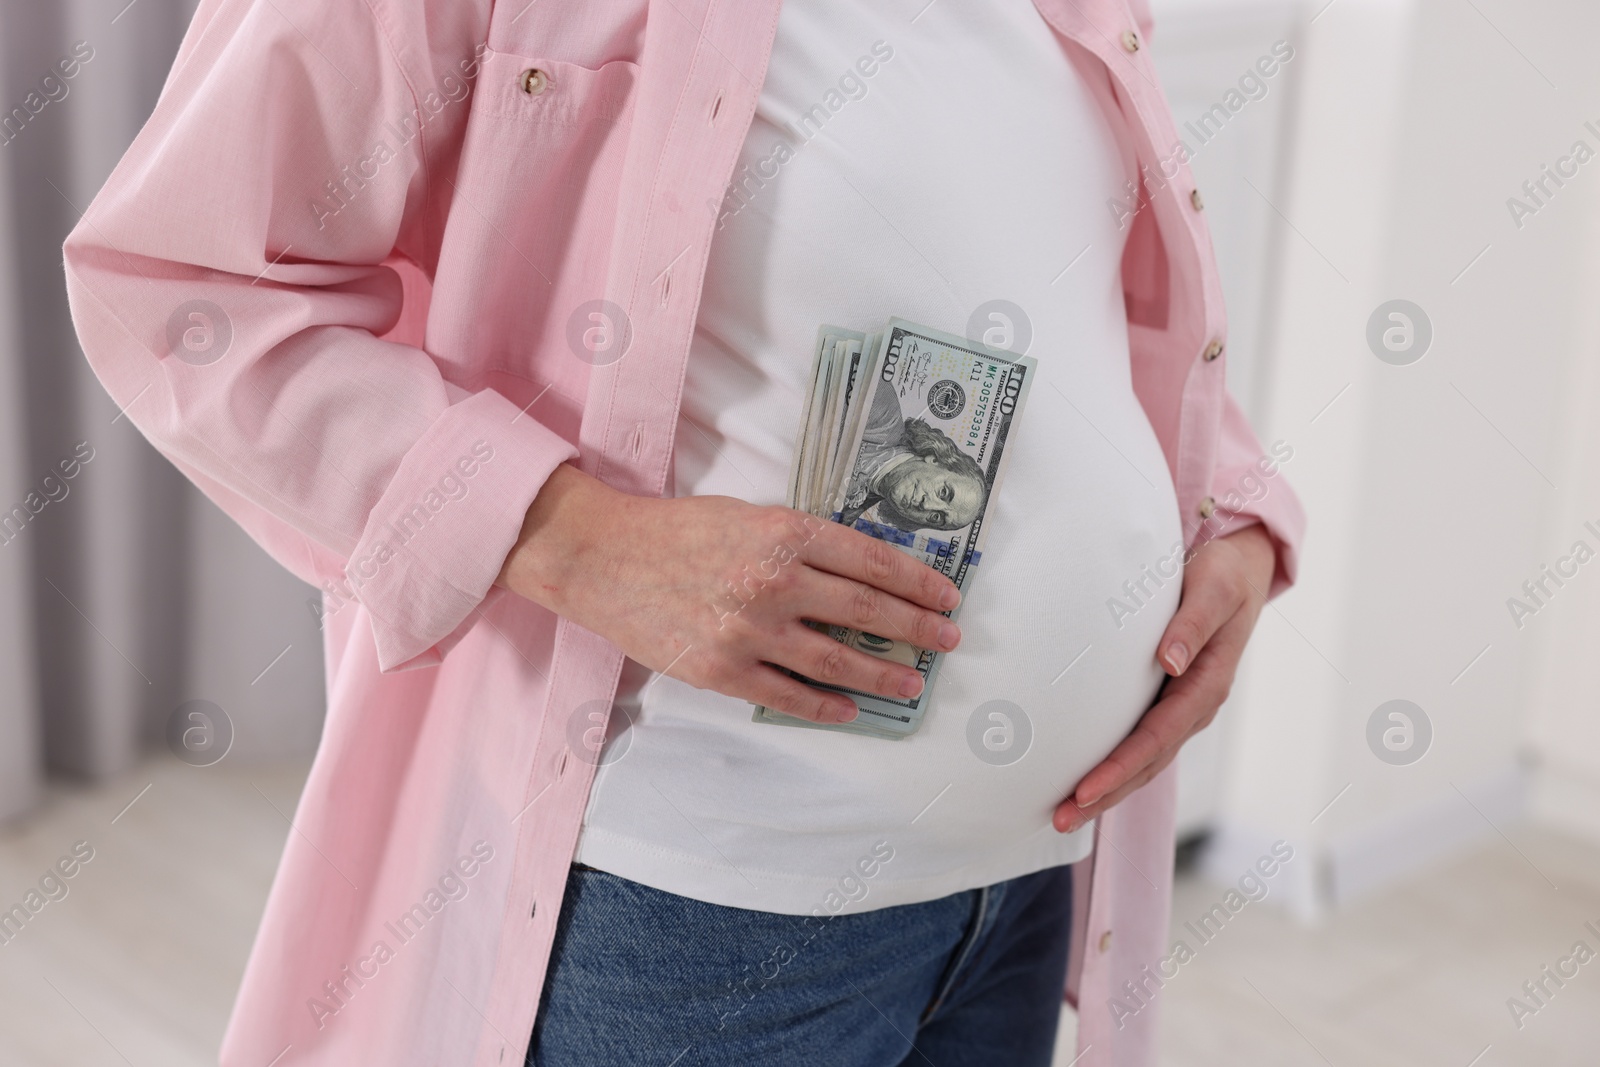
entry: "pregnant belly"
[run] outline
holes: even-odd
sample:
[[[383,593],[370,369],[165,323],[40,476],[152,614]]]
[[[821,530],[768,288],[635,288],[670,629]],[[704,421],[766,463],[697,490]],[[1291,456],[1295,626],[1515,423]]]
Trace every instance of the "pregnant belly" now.
[[[1123,441],[1129,463],[1112,455],[1103,462],[1060,463],[1062,455],[1098,455],[1083,438],[1028,442],[998,498],[982,563],[958,617],[964,642],[941,666],[928,719],[901,751],[847,756],[853,777],[877,762],[882,780],[897,779],[924,804],[943,793],[915,823],[926,832],[930,865],[1005,851],[1049,828],[1052,813],[1080,779],[1127,736],[1157,696],[1165,674],[1155,660],[1157,645],[1178,604],[1181,587],[1181,529],[1170,481],[1135,478],[1129,464],[1165,473],[1154,435],[1128,411]],[[913,854],[896,874],[909,875],[917,864]]]
[[[898,840],[895,877],[927,877],[1004,854],[1049,829],[1052,813],[1080,779],[1128,735],[1158,694],[1164,675],[1155,658],[1156,646],[1177,605],[1180,588],[1175,513],[1169,526],[1159,514],[1147,522],[1074,531],[1075,561],[1057,561],[1055,572],[1027,564],[1038,552],[1017,551],[1015,567],[990,545],[984,562],[998,564],[974,583],[960,615],[964,643],[942,664],[928,716],[918,734],[898,743],[804,733],[804,742],[785,745],[790,759],[798,757],[812,788],[802,816],[806,834],[830,833],[855,840],[873,830]],[[1157,570],[1165,557],[1166,578]]]
[[[964,640],[941,664],[924,723],[915,735],[900,741],[750,723],[749,704],[662,677],[650,684],[625,757],[605,768],[592,796],[586,824],[608,840],[629,840],[634,854],[674,854],[698,869],[732,868],[739,873],[728,896],[748,885],[821,877],[882,841],[895,851],[891,869],[878,879],[937,885],[957,872],[994,873],[1029,865],[1020,856],[1044,857],[1059,839],[1049,824],[1055,807],[1131,730],[1155,699],[1164,676],[1154,652],[1179,600],[1181,527],[1159,448],[1145,423],[1143,431],[1119,436],[1127,462],[1156,476],[1141,479],[1097,437],[1026,440],[991,511],[990,537],[959,614]],[[612,851],[609,859],[638,865],[618,872],[683,892],[649,863]],[[1062,456],[1092,457],[1063,465]]]
[[[1103,522],[1068,531],[1077,558],[1041,567],[1039,545],[1011,544],[1012,558],[986,548],[985,573],[973,584],[959,616],[964,642],[942,664],[926,720],[917,734],[900,741],[750,724],[748,705],[665,678],[654,684],[627,757],[607,769],[589,817],[592,826],[707,853],[706,862],[801,878],[880,839],[894,847],[894,880],[938,879],[962,868],[1005,867],[1008,855],[1054,834],[1050,816],[1079,780],[1126,736],[1154,700],[1164,676],[1155,659],[1156,645],[1177,604],[1176,514],[1170,522]],[[670,781],[671,810],[663,810],[657,791]],[[693,827],[694,834],[674,832],[679,818]]]

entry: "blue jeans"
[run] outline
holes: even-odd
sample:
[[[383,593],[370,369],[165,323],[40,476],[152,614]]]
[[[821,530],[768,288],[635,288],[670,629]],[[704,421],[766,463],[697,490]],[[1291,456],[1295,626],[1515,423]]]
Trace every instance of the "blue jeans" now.
[[[796,1065],[838,1067],[1049,1066],[1062,1002],[1070,923],[1070,867],[1064,866],[928,902],[827,917],[795,916],[720,906],[662,892],[592,868],[576,866],[570,872],[527,1064],[531,1067],[695,1067]]]

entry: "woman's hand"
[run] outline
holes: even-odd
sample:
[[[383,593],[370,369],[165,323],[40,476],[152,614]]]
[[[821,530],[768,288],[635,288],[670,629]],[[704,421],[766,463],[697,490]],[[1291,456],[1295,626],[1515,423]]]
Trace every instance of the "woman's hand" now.
[[[1181,603],[1158,645],[1158,658],[1170,676],[1157,702],[1146,712],[1132,733],[1078,783],[1073,795],[1057,807],[1052,822],[1059,831],[1069,832],[1113,806],[1165,769],[1189,738],[1210,724],[1229,692],[1240,659],[1259,614],[1276,565],[1276,551],[1263,526],[1255,525],[1207,543],[1185,567]]]
[[[648,498],[621,493],[564,463],[553,473],[533,503],[497,582],[615,643],[633,660],[683,681],[820,723],[854,719],[858,709],[848,697],[816,690],[773,668],[788,667],[820,682],[888,696],[910,697],[921,691],[922,679],[914,669],[843,646],[805,625],[803,619],[845,625],[905,640],[916,647],[949,652],[961,640],[958,628],[941,614],[959,603],[959,592],[949,578],[881,541],[789,508],[754,505],[728,497]]]

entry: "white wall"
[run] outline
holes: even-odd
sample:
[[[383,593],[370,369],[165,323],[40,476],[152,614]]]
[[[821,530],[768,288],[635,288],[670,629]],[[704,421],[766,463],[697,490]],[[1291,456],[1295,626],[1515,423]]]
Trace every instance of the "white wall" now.
[[[1600,666],[1600,567],[1592,561],[1578,567],[1578,575],[1553,591],[1533,617],[1523,617],[1519,638],[1536,644],[1537,654],[1528,658],[1524,684],[1529,710],[1528,736],[1534,768],[1530,810],[1534,818],[1600,844]],[[1552,223],[1570,223],[1570,240],[1580,248],[1571,281],[1579,305],[1570,346],[1575,365],[1559,406],[1563,445],[1551,475],[1562,489],[1537,557],[1530,556],[1526,570],[1533,571],[1534,563],[1555,565],[1580,539],[1600,551],[1600,537],[1585,528],[1585,522],[1600,530],[1600,324],[1600,246],[1600,172],[1587,187],[1573,189],[1583,200],[1563,207],[1567,214],[1558,217],[1551,201]],[[1590,144],[1600,149],[1600,137],[1589,136]],[[1595,124],[1600,127],[1600,107],[1595,108]]]
[[[1522,814],[1527,769],[1538,755],[1537,814],[1600,832],[1600,745],[1586,669],[1600,621],[1600,561],[1518,631],[1504,601],[1582,532],[1575,516],[1600,518],[1594,458],[1595,239],[1600,208],[1600,159],[1590,164],[1518,230],[1505,200],[1581,137],[1600,150],[1582,120],[1600,121],[1600,75],[1582,52],[1600,37],[1600,8],[1570,0],[1534,4],[1317,0],[1301,10],[1289,137],[1277,192],[1267,311],[1242,388],[1264,441],[1282,437],[1296,448],[1286,472],[1306,502],[1311,524],[1300,586],[1266,610],[1225,721],[1212,872],[1229,880],[1274,837],[1295,841],[1305,862],[1293,866],[1292,906],[1307,917],[1514,823]],[[1366,344],[1367,320],[1378,304],[1399,297],[1421,304],[1435,328],[1431,350],[1409,367],[1381,363]],[[1416,701],[1433,721],[1432,748],[1411,766],[1385,764],[1367,747],[1366,722],[1376,706],[1395,697]],[[1230,175],[1206,175],[1204,155],[1196,164],[1203,188],[1221,179],[1272,188],[1247,160]],[[1587,795],[1589,815],[1574,815],[1571,798]],[[1194,1],[1173,5],[1193,20]]]

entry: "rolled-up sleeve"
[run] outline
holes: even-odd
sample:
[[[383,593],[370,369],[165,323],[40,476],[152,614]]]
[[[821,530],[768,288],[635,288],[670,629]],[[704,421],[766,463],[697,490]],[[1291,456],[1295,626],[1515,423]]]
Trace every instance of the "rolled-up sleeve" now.
[[[554,467],[577,454],[572,444],[481,379],[474,353],[441,353],[383,338],[401,318],[405,291],[396,263],[430,271],[468,115],[476,46],[486,30],[488,0],[372,6],[362,0],[209,0],[202,4],[152,117],[65,243],[66,279],[83,352],[112,398],[144,435],[288,568],[327,591],[350,591],[370,611],[383,670],[435,664],[472,623],[519,531],[526,509]]]
[[[1302,505],[1281,468],[1293,458],[1293,444],[1277,440],[1265,451],[1231,393],[1226,395],[1216,468],[1212,480],[1212,497],[1220,524],[1213,522],[1214,536],[1223,536],[1260,523],[1274,542],[1277,563],[1267,596],[1274,597],[1293,585],[1298,569],[1300,544],[1303,540],[1306,522]]]

